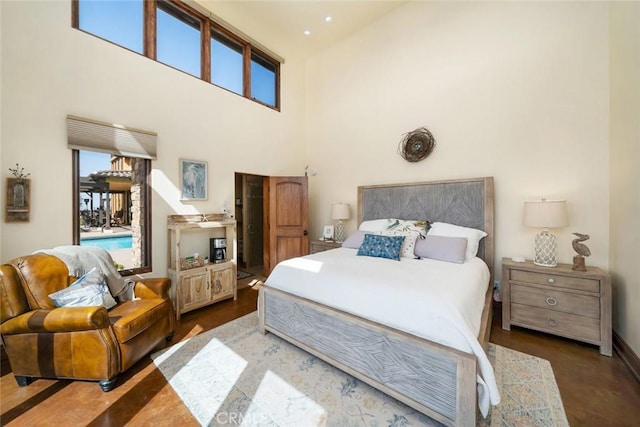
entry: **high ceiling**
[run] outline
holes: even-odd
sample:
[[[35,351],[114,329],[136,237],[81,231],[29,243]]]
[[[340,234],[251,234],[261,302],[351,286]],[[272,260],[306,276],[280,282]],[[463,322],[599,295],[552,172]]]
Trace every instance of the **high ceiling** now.
[[[261,42],[266,39],[265,43],[270,49],[277,50],[283,45],[307,56],[315,53],[363,28],[381,16],[402,5],[405,1],[399,0],[381,1],[369,0],[333,1],[329,0],[309,1],[304,0],[290,1],[197,0],[197,2],[240,30]],[[308,35],[304,34],[305,30],[310,31]],[[332,19],[327,22],[328,15]]]

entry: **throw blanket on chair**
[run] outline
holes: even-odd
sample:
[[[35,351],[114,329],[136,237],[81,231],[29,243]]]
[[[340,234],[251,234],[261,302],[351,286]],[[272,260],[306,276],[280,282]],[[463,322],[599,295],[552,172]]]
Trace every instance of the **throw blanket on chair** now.
[[[108,251],[99,247],[87,246],[70,245],[68,246],[59,246],[52,249],[39,250],[33,253],[45,253],[56,257],[62,260],[67,266],[71,275],[79,277],[94,268],[100,270],[105,277],[112,296],[117,298],[121,301],[133,300],[133,280],[125,279],[121,276],[115,266],[112,258]]]

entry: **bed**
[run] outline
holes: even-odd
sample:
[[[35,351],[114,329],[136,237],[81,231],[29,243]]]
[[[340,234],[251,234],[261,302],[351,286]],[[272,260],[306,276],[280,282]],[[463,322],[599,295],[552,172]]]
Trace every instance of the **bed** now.
[[[478,405],[485,414],[489,404],[499,401],[486,355],[483,350],[487,348],[491,323],[491,303],[494,255],[493,224],[493,178],[486,178],[387,185],[364,186],[358,187],[358,223],[381,218],[414,219],[427,219],[432,222],[442,222],[483,230],[488,235],[481,240],[477,254],[488,271],[484,280],[488,280],[480,298],[477,337],[471,337],[473,350],[463,350],[441,343],[439,337],[429,339],[387,321],[375,321],[370,318],[352,314],[348,307],[329,302],[326,298],[315,301],[294,290],[295,282],[278,289],[270,285],[270,278],[260,289],[258,306],[260,331],[273,333],[357,378],[444,424],[466,426],[475,425]],[[320,264],[328,262],[333,257],[349,256],[348,249],[342,248],[305,257],[294,261]],[[333,279],[321,279],[327,284],[327,292],[332,292],[330,285]],[[411,259],[404,263],[410,267]],[[333,287],[337,293],[341,287]]]

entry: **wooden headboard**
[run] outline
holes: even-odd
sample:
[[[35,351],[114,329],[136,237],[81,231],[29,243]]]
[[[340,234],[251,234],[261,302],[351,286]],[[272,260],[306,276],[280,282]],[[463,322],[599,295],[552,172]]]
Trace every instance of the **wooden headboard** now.
[[[489,268],[492,282],[494,277],[494,196],[493,177],[412,183],[383,185],[358,186],[358,225],[365,220],[392,218],[411,220],[428,220],[432,222],[444,222],[483,230],[489,235],[480,242],[478,256],[483,259]]]

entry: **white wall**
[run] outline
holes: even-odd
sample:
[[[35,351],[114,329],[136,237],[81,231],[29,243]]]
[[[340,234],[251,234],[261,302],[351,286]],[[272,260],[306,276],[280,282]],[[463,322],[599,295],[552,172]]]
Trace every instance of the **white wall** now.
[[[303,102],[304,66],[290,57],[282,68],[282,112],[275,111],[70,27],[71,1],[2,2],[2,131],[1,175],[9,176],[8,167],[18,162],[32,175],[32,210],[30,223],[21,224],[2,224],[2,261],[40,249],[72,242],[72,196],[71,151],[67,148],[66,115],[72,114],[158,132],[158,160],[152,163],[153,209],[153,275],[166,275],[166,216],[173,213],[220,212],[225,201],[232,208],[234,197],[234,171],[271,175],[302,174],[304,107]],[[209,201],[187,204],[179,202],[178,160],[182,157],[209,161]]]
[[[611,79],[611,127],[610,132],[611,164],[610,201],[611,207],[610,238],[611,244],[610,263],[613,279],[614,299],[613,325],[615,330],[636,353],[640,355],[640,271],[637,255],[640,251],[640,90],[640,2],[612,2],[610,6],[610,24],[611,54],[610,59]]]
[[[607,269],[609,261],[609,163],[608,134],[609,116],[608,23],[606,3],[492,2],[412,2],[393,11],[362,31],[307,61],[307,161],[318,176],[310,177],[311,223],[312,237],[320,233],[323,224],[330,224],[330,204],[337,201],[349,202],[355,215],[357,185],[487,176],[495,177],[496,268],[502,257],[521,254],[531,258],[535,230],[522,226],[522,202],[542,198],[568,200],[571,226],[556,231],[560,239],[559,261],[570,262],[574,253],[571,247],[572,231],[590,234],[588,244],[593,254],[586,263]],[[397,145],[404,133],[425,125],[436,136],[436,148],[428,158],[418,163],[408,163],[397,154]],[[348,222],[348,231],[356,229],[355,217]]]

